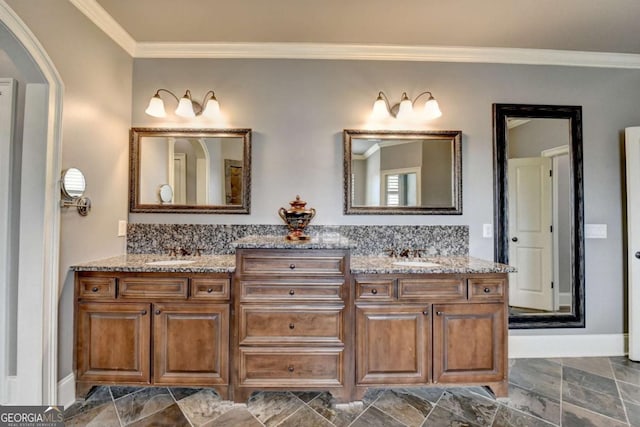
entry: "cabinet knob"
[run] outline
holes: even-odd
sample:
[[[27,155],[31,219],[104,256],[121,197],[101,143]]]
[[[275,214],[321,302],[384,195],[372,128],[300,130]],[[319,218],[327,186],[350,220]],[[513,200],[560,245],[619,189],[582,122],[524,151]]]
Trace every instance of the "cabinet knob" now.
[[[294,264],[290,264],[289,268],[292,270],[296,268],[296,265]]]
[[[376,290],[375,288],[371,290],[371,293],[375,295],[378,293],[377,288]]]
[[[93,287],[92,290],[92,292],[98,292],[99,288],[97,287]]]
[[[142,310],[141,313],[141,315],[146,315],[147,314],[147,310]]]
[[[514,242],[518,242],[518,237],[513,237],[511,240]]]
[[[490,293],[491,289],[490,291],[490,288],[485,288],[483,289],[484,293]]]
[[[290,329],[294,329],[295,328],[295,324],[294,323],[290,323],[289,326]]]
[[[295,290],[291,289],[289,291],[289,295],[295,295]]]
[[[155,312],[156,315],[160,315],[161,314],[161,310],[157,309]]]
[[[635,257],[638,259],[640,259],[640,251],[639,251],[635,253]]]
[[[213,292],[213,288],[207,288],[207,293],[212,293]]]
[[[423,315],[428,316],[429,314],[429,310],[425,310],[421,313],[423,313]]]
[[[443,312],[442,311],[438,311],[435,313],[439,316],[442,316],[443,314]]]
[[[294,367],[293,365],[289,365],[288,367],[288,371],[290,372],[294,372]]]

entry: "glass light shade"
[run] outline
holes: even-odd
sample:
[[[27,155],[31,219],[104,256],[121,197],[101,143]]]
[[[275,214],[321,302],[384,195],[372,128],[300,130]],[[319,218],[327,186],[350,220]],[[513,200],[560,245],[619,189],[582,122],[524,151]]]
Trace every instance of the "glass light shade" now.
[[[375,102],[372,109],[371,118],[375,120],[379,120],[388,118],[390,114],[387,108],[386,103],[383,98],[379,96]]]
[[[193,104],[191,100],[186,96],[185,96],[180,99],[178,106],[175,111],[176,115],[187,118],[194,118],[196,115],[193,108]]]
[[[423,115],[425,119],[435,119],[443,115],[439,107],[438,103],[436,99],[431,96],[425,104]]]
[[[164,106],[163,100],[157,94],[151,98],[149,102],[148,106],[144,113],[154,117],[166,117],[166,112]]]
[[[203,112],[202,111],[202,116],[209,118],[219,118],[220,114],[220,108],[219,103],[215,97],[214,97],[210,99],[209,99]]]
[[[398,120],[399,119],[402,120],[410,118],[413,112],[413,108],[412,103],[409,99],[404,99],[400,102],[398,112],[396,116]]]

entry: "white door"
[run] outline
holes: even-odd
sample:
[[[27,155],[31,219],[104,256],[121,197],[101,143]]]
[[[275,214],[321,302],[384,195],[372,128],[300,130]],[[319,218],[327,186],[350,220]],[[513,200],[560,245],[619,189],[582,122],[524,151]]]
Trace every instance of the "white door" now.
[[[625,134],[626,140],[626,171],[627,205],[628,253],[628,307],[629,329],[629,359],[640,362],[640,127],[626,128]]]
[[[186,204],[186,154],[184,153],[174,153],[173,185],[174,195],[174,204]]]
[[[551,189],[551,158],[524,158],[508,159],[508,193],[509,263],[517,268],[517,273],[511,273],[509,302],[512,306],[549,311],[553,310],[552,267],[552,235],[551,228],[552,222]]]

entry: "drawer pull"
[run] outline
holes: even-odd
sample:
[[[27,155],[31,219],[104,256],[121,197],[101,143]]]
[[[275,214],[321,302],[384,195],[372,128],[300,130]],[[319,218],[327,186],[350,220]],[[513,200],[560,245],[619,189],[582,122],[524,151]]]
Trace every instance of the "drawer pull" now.
[[[294,323],[290,323],[289,326],[290,329],[294,329],[295,328],[295,324]]]
[[[294,372],[294,367],[293,365],[289,365],[288,367],[288,371],[290,372]]]
[[[161,313],[161,309],[160,311],[159,309],[155,311],[156,316],[157,315],[160,315]]]
[[[290,264],[289,268],[292,270],[294,270],[296,267],[296,265],[294,264]]]
[[[442,311],[438,311],[435,313],[439,316],[442,316],[443,314],[443,312]]]
[[[213,288],[207,288],[207,293],[212,293],[213,292]]]
[[[99,288],[97,287],[93,287],[92,290],[93,293],[98,292]]]
[[[295,291],[294,289],[290,289],[289,291],[289,295],[293,295],[291,296],[295,295]]]
[[[376,290],[375,288],[371,290],[371,293],[375,295],[378,293],[377,288]]]
[[[423,315],[428,316],[429,314],[429,310],[425,310],[421,313],[423,313]]]
[[[147,310],[142,310],[141,312],[141,316],[142,314],[143,316],[147,314]]]
[[[490,288],[484,288],[484,293],[490,293],[491,289],[490,291]]]

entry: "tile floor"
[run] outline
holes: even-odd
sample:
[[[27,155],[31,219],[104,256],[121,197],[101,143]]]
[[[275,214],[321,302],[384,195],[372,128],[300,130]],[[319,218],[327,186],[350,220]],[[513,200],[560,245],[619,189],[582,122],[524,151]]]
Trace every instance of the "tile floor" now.
[[[245,405],[222,400],[215,392],[209,389],[169,388],[99,387],[93,389],[85,401],[77,402],[65,411],[66,426],[156,426],[305,427],[379,427],[454,426],[458,427],[495,426],[541,427],[546,426],[580,427],[597,426],[615,427],[620,426],[640,427],[640,365],[623,357],[604,358],[532,359],[510,360],[510,400],[497,402],[484,388],[426,388],[369,390],[362,403],[334,406],[330,394],[319,392],[263,392],[254,394]]]

